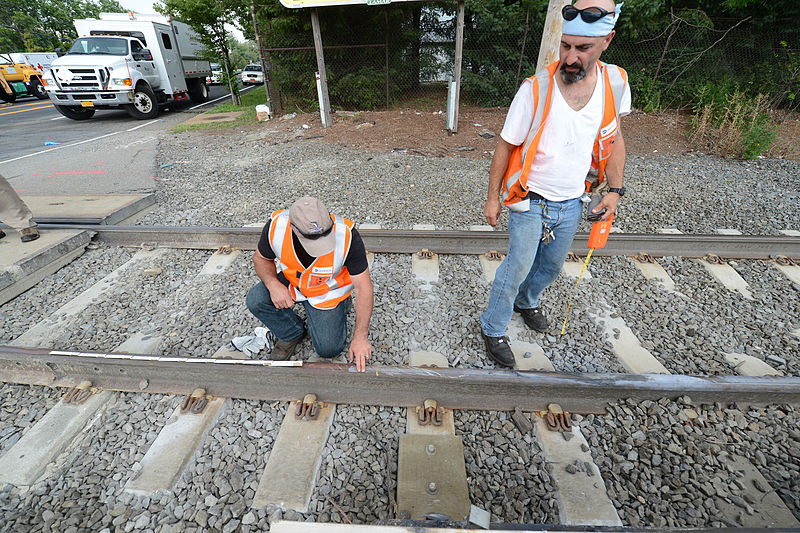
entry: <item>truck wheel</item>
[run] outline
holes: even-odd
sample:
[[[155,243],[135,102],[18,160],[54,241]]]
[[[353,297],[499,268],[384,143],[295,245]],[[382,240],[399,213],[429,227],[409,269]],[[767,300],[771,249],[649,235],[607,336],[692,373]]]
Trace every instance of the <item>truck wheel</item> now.
[[[30,93],[37,98],[41,100],[45,100],[49,98],[41,80],[32,78],[30,82]]]
[[[206,102],[209,97],[209,92],[205,82],[199,78],[188,79],[187,87],[190,98],[192,102],[197,104]]]
[[[95,113],[95,108],[87,108],[76,106],[64,106],[56,105],[55,107],[57,111],[67,118],[78,121],[91,119]]]
[[[6,92],[5,91],[1,86],[0,89],[0,99],[8,103],[12,103],[16,101],[16,94],[13,90],[13,88],[10,94]]]
[[[138,85],[134,91],[133,99],[133,103],[124,106],[129,115],[134,118],[141,120],[155,118],[159,113],[159,109],[156,97],[151,88],[143,83]]]

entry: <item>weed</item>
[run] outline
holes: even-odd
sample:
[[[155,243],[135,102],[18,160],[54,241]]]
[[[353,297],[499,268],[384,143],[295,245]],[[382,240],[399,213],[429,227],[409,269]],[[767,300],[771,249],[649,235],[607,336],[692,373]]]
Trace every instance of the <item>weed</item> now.
[[[691,125],[690,142],[700,150],[706,150],[727,157],[740,157],[746,159],[753,159],[770,150],[777,137],[778,128],[771,118],[769,111],[768,96],[761,94],[751,97],[732,85],[717,85],[709,82],[698,90]]]

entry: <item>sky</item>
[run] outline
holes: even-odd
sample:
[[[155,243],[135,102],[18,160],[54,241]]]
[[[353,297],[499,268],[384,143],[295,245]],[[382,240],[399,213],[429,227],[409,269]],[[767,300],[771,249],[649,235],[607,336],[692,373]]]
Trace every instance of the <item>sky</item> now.
[[[118,0],[121,5],[127,10],[131,10],[143,14],[153,14],[157,12],[153,8],[154,1],[150,0]],[[240,41],[244,41],[244,37],[242,33],[234,27],[228,26],[227,29]]]

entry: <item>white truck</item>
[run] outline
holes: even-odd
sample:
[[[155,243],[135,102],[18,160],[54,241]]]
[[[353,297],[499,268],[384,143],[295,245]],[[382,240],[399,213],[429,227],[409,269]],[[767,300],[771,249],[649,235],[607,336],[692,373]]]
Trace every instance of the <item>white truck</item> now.
[[[151,119],[158,115],[160,107],[189,98],[192,102],[201,103],[208,100],[206,77],[211,74],[210,63],[199,56],[204,47],[188,25],[165,16],[128,13],[101,13],[98,19],[83,19],[73,21],[79,36],[65,55],[54,60],[43,76],[47,93],[57,110],[66,117],[75,120],[91,119],[97,109],[123,108],[135,119]]]

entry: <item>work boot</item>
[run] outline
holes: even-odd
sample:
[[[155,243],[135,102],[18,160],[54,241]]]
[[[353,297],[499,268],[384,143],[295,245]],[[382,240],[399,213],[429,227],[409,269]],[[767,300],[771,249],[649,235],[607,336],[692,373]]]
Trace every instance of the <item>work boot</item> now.
[[[39,238],[39,233],[37,227],[33,226],[19,231],[20,239],[23,243],[33,241]]]
[[[269,356],[270,360],[281,361],[288,360],[294,353],[296,347],[302,340],[304,336],[303,336],[291,341],[283,341],[277,338],[273,348]]]
[[[541,333],[546,332],[548,325],[548,321],[542,310],[538,307],[530,309],[523,309],[516,306],[514,306],[514,311],[519,313],[522,317],[524,322],[529,328]]]
[[[512,351],[508,343],[508,338],[504,336],[502,337],[492,337],[488,336],[481,330],[481,334],[484,340],[488,356],[499,365],[511,368],[515,365],[515,359]]]

